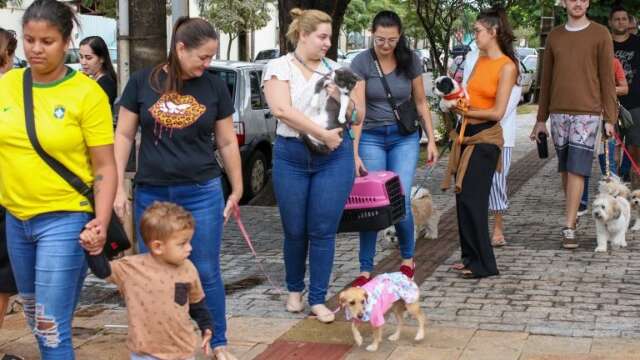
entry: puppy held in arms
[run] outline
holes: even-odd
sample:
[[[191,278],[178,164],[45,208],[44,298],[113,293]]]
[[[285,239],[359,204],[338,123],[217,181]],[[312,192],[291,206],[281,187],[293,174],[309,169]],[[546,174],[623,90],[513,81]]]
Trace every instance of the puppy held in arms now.
[[[606,193],[600,193],[594,201],[592,211],[593,216],[596,222],[596,235],[597,243],[596,252],[607,252],[607,243],[610,241],[613,247],[626,247],[626,232],[628,228],[630,220],[630,206],[629,202],[626,198],[619,196],[615,197]]]
[[[352,320],[352,331],[355,341],[358,346],[362,345],[363,339],[357,327],[358,323],[369,322],[372,328],[373,336],[373,341],[366,349],[370,351],[377,351],[382,338],[382,328],[385,322],[385,315],[389,309],[393,309],[397,324],[396,331],[387,338],[391,341],[398,341],[402,330],[405,312],[409,312],[418,322],[418,329],[414,339],[418,342],[424,338],[424,329],[426,321],[426,317],[420,307],[419,297],[420,299],[419,289],[415,282],[399,272],[380,274],[361,287],[350,287],[339,294],[340,307],[345,309],[346,320]]]
[[[468,110],[469,96],[465,89],[455,80],[448,76],[440,76],[435,81],[434,93],[441,98],[439,105],[441,110],[446,113],[450,112],[454,108],[458,107],[464,111]]]
[[[346,116],[347,108],[350,101],[349,95],[360,78],[348,68],[339,68],[332,71],[330,75],[319,80],[316,84],[313,96],[311,100],[310,107],[303,113],[311,118],[315,123],[328,130],[339,128],[343,128],[342,137],[348,131],[348,127],[351,123],[351,119]],[[332,151],[321,141],[308,134],[303,134],[302,139],[310,150],[315,153],[327,155]],[[339,102],[327,93],[326,88],[329,83],[334,83],[339,90],[340,94],[340,100]]]

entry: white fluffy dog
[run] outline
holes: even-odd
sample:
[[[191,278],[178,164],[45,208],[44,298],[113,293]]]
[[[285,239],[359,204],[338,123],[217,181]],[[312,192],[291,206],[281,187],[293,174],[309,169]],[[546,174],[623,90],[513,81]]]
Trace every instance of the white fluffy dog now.
[[[632,215],[635,220],[634,224],[631,228],[632,231],[635,231],[640,230],[640,190],[634,190],[631,194],[630,198],[630,202],[632,213]]]
[[[414,219],[414,237],[416,240],[421,238],[428,239],[436,239],[438,236],[438,225],[440,217],[440,213],[433,205],[432,197],[429,191],[423,187],[412,187],[411,192],[411,206]],[[395,226],[391,226],[383,230],[383,240],[390,244],[397,244],[398,242]]]
[[[596,252],[607,252],[607,243],[610,241],[613,247],[626,247],[626,231],[629,225],[630,217],[630,205],[627,199],[623,197],[614,197],[605,193],[600,193],[594,201],[592,208],[592,213],[596,223],[596,231],[597,243]]]

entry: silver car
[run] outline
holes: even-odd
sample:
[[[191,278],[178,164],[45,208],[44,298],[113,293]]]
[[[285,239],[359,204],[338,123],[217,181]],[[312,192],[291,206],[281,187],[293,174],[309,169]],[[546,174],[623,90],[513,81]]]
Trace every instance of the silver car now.
[[[218,76],[226,83],[232,98],[235,110],[233,117],[233,122],[240,148],[243,168],[244,184],[244,201],[252,198],[262,190],[268,181],[272,162],[272,145],[275,139],[276,119],[272,116],[265,99],[261,86],[262,71],[265,64],[231,61],[213,61],[208,70]]]

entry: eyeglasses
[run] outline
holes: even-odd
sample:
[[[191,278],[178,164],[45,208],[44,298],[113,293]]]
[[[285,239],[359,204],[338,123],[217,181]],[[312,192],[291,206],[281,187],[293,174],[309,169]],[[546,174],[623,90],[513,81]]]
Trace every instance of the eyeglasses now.
[[[388,39],[380,37],[375,37],[374,40],[375,45],[379,46],[383,46],[386,42],[389,46],[394,46],[398,43],[399,39],[400,38],[390,38]]]

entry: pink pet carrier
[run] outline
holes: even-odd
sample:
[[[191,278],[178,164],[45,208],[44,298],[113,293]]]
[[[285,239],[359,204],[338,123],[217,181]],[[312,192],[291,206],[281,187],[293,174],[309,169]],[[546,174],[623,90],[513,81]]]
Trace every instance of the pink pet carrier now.
[[[345,206],[338,232],[377,231],[388,227],[397,223],[405,217],[405,197],[398,174],[388,171],[381,172],[371,172],[365,176],[356,178],[354,185]]]

